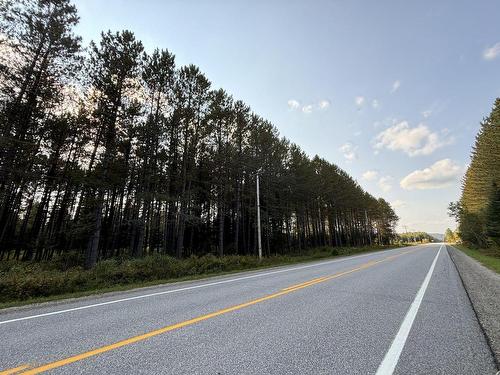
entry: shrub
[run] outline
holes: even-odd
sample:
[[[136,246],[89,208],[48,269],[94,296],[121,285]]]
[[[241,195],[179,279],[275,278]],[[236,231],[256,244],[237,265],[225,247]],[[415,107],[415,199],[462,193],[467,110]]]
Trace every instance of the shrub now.
[[[197,275],[203,275],[249,269],[267,266],[280,265],[310,259],[318,259],[332,256],[353,254],[369,250],[374,248],[339,248],[324,247],[310,250],[306,254],[294,256],[279,255],[263,258],[260,262],[257,257],[232,255],[219,257],[209,254],[200,257],[194,256],[183,259],[177,259],[167,255],[156,254],[134,259],[124,257],[102,260],[91,270],[84,270],[81,265],[83,260],[78,253],[70,253],[58,256],[52,261],[35,262],[5,261],[0,263],[0,303],[25,300],[40,297],[45,297],[77,292],[81,292],[143,282],[175,279]]]

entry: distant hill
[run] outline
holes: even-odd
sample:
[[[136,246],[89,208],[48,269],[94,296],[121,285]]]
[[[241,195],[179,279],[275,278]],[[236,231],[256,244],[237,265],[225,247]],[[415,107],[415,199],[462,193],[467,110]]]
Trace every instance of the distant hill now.
[[[440,241],[444,241],[444,234],[438,233],[430,233],[428,234],[437,240]]]

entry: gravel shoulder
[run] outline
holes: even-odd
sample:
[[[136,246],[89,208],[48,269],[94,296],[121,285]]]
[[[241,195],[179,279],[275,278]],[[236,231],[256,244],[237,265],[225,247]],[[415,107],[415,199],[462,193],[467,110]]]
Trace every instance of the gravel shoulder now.
[[[478,262],[452,246],[446,246],[449,254],[456,266],[458,270],[478,318],[488,340],[490,346],[494,354],[497,366],[500,367],[500,275],[486,268]]]

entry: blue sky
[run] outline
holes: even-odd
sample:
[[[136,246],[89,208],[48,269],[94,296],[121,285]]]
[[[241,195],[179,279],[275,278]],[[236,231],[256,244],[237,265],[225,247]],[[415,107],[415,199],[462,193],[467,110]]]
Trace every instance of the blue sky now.
[[[148,50],[158,47],[168,49],[175,54],[178,66],[192,63],[199,66],[216,88],[222,87],[238,99],[244,100],[258,114],[272,121],[283,136],[298,144],[311,156],[317,154],[347,170],[371,194],[383,197],[393,204],[400,218],[400,228],[438,232],[456,225],[446,214],[447,203],[458,199],[460,182],[480,120],[488,114],[495,98],[500,96],[500,3],[496,1],[328,1],[247,1],[75,0],[82,19],[77,31],[86,42],[99,39],[100,31],[130,29],[141,39]]]

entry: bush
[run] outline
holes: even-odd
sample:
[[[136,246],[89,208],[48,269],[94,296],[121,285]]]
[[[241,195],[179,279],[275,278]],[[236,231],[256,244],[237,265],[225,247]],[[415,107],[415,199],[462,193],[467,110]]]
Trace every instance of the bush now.
[[[221,257],[217,257],[212,254],[201,256],[193,256],[183,259],[177,259],[167,255],[156,254],[137,259],[117,258],[102,260],[91,270],[82,269],[82,257],[76,253],[70,253],[58,256],[53,261],[33,262],[5,261],[0,263],[0,303],[25,300],[42,297],[47,297],[77,292],[82,292],[153,281],[170,280],[199,275],[208,275],[223,272],[252,269],[266,266],[281,265],[306,260],[318,259],[334,256],[352,254],[374,249],[373,247],[353,248],[339,248],[323,247],[310,250],[305,255],[289,256],[282,255],[278,256],[264,257],[261,262],[257,257],[232,255]]]
[[[64,253],[55,257],[55,258],[47,263],[51,264],[55,268],[62,271],[65,271],[78,266],[83,266],[84,262],[84,258],[82,254],[77,252],[71,251],[73,252]]]

